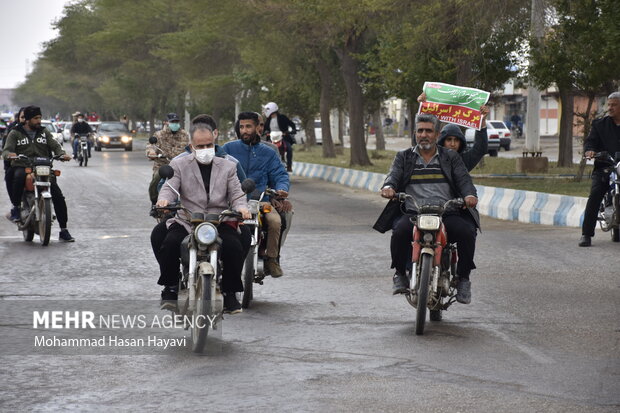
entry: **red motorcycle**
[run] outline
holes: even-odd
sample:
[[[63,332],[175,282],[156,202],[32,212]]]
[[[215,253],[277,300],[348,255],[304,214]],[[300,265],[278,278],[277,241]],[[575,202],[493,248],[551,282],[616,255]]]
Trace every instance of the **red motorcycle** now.
[[[456,272],[457,260],[457,248],[455,243],[448,242],[446,230],[442,220],[443,213],[453,207],[461,208],[464,204],[464,200],[460,198],[449,200],[443,204],[430,202],[426,204],[420,205],[409,195],[405,193],[398,193],[396,195],[401,204],[408,200],[412,200],[418,213],[410,218],[413,224],[412,261],[411,269],[406,272],[410,282],[410,287],[405,295],[408,302],[417,309],[415,331],[417,335],[423,334],[426,318],[426,309],[430,309],[430,321],[440,321],[442,317],[441,312],[447,310],[450,305],[456,301],[456,287],[458,280]]]

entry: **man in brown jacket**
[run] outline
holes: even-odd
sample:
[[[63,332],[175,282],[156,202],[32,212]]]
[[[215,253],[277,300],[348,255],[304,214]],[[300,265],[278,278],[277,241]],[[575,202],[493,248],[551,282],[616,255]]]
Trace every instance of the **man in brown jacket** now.
[[[237,174],[236,164],[229,160],[215,156],[215,138],[211,127],[203,123],[192,125],[190,146],[193,153],[173,160],[170,164],[174,171],[174,175],[168,182],[180,195],[181,204],[191,212],[220,213],[229,207],[241,213],[244,219],[252,218],[248,208],[247,199],[242,190]],[[178,287],[180,248],[181,243],[192,227],[184,220],[178,216],[162,222],[155,227],[151,235],[151,243],[160,267],[160,276],[158,284],[165,286],[162,292],[162,308],[175,307],[178,296]],[[245,257],[243,252],[249,249],[250,238],[242,236],[236,227],[237,223],[225,221],[218,226],[218,234],[222,241],[221,257],[223,262],[221,290],[224,295],[224,311],[233,314],[241,311],[241,306],[234,293],[243,291],[241,273]],[[156,206],[164,207],[177,200],[177,195],[167,184],[161,188]]]
[[[148,158],[154,161],[152,181],[149,186],[149,196],[153,205],[157,200],[157,188],[160,178],[158,171],[161,166],[169,163],[175,157],[185,151],[189,141],[189,136],[187,132],[181,128],[180,119],[176,113],[169,113],[167,116],[167,125],[161,130],[153,134],[157,139],[157,144],[148,144],[146,147],[146,154]],[[162,157],[158,157],[161,153]]]

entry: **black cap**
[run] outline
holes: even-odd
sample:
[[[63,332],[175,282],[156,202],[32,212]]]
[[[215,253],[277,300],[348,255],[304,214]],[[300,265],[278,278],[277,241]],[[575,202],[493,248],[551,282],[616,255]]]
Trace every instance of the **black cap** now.
[[[170,121],[180,121],[180,120],[179,116],[175,113],[168,113],[167,116],[167,120]]]
[[[38,116],[42,115],[41,110],[39,107],[35,106],[28,106],[24,108],[24,116],[26,120],[29,120],[37,116]]]

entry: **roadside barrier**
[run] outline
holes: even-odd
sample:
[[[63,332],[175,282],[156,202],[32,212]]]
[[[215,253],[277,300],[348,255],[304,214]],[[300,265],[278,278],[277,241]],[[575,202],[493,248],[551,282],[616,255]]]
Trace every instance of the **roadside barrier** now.
[[[479,200],[478,209],[481,214],[495,218],[530,223],[560,226],[581,227],[587,198],[494,187],[476,185]],[[380,190],[385,178],[384,174],[310,163],[294,162],[293,167],[293,175],[319,179],[355,188],[365,189],[376,193]]]

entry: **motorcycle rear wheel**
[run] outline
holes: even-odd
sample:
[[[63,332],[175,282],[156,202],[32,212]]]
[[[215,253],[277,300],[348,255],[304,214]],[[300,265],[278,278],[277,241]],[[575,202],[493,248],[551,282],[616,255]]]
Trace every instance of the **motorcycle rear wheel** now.
[[[620,242],[620,228],[616,227],[610,229],[612,242]]]
[[[199,275],[196,281],[194,323],[191,331],[192,345],[192,351],[196,353],[202,353],[206,344],[209,327],[209,320],[211,305],[211,290],[210,288],[212,275]]]
[[[40,198],[39,203],[40,216],[39,219],[39,235],[41,243],[44,246],[48,245],[50,240],[51,232],[52,217],[51,206],[51,198]]]
[[[256,246],[251,248],[251,249],[246,258],[243,269],[243,275],[242,279],[243,287],[243,294],[241,302],[242,306],[244,309],[248,308],[250,304],[253,297],[254,270],[254,256],[256,253]]]
[[[418,287],[418,304],[416,314],[416,322],[415,331],[416,335],[422,335],[425,327],[427,305],[428,301],[428,296],[430,275],[432,267],[433,257],[427,254],[422,254],[421,258],[420,277]]]
[[[441,310],[430,310],[430,319],[431,321],[435,321],[437,322],[442,320],[442,315]]]

